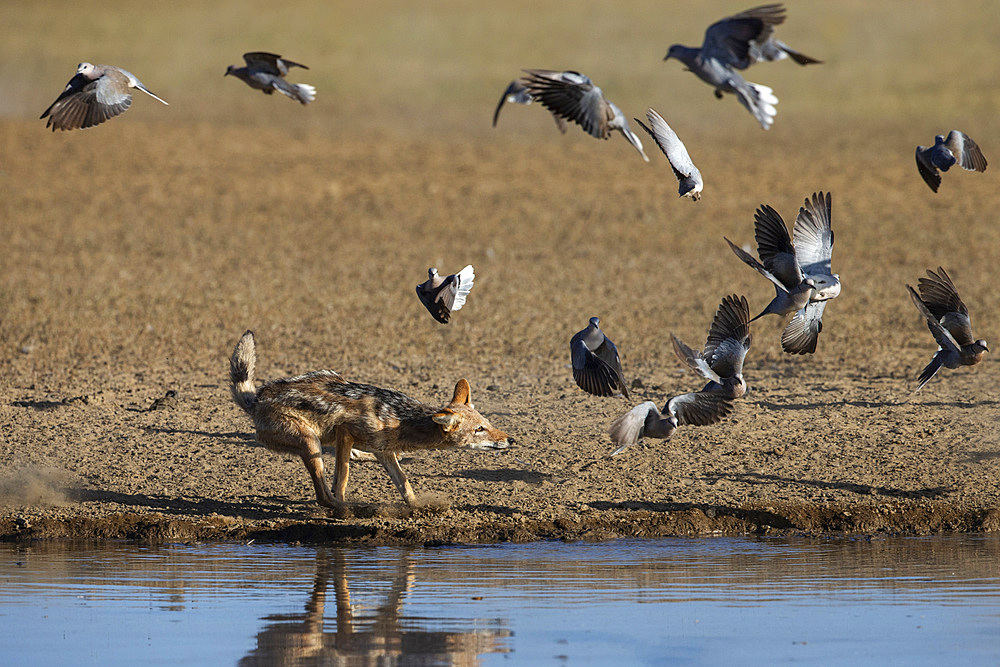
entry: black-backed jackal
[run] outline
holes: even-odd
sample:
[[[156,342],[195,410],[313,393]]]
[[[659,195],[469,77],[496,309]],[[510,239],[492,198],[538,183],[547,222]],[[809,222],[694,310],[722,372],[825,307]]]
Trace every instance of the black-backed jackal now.
[[[398,462],[398,453],[428,449],[462,448],[477,449],[505,449],[511,445],[507,434],[493,427],[471,404],[469,383],[464,379],[459,379],[450,403],[442,408],[431,407],[394,390],[346,381],[335,371],[321,370],[294,377],[272,380],[255,389],[255,345],[252,331],[247,331],[236,345],[230,363],[231,390],[234,400],[254,421],[258,441],[273,451],[300,455],[311,477],[319,504],[330,507],[344,500],[348,479],[348,468],[352,448],[371,453],[384,467],[407,503],[416,505],[416,497]],[[336,463],[332,493],[324,480],[322,445],[335,445]]]

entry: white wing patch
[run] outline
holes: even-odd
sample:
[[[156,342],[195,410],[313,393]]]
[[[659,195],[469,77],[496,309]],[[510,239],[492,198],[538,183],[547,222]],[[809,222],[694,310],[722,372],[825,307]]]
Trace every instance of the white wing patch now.
[[[474,270],[472,265],[468,265],[455,275],[456,280],[454,284],[450,286],[443,296],[445,305],[452,311],[460,310],[464,305],[469,294],[472,288],[475,277]]]

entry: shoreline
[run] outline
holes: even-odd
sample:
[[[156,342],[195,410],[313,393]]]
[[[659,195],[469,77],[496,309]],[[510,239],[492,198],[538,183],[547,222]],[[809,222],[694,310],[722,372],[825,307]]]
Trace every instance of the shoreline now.
[[[774,536],[791,535],[842,537],[879,534],[916,536],[946,533],[983,533],[1000,531],[1000,508],[963,508],[947,503],[910,503],[894,506],[783,503],[733,508],[691,503],[632,503],[633,509],[598,509],[586,504],[577,512],[532,517],[485,511],[425,509],[414,510],[407,517],[389,514],[411,512],[407,507],[354,507],[374,515],[367,518],[339,518],[316,516],[305,518],[246,518],[215,514],[173,516],[159,512],[114,512],[99,516],[55,516],[36,507],[0,516],[0,541],[15,542],[42,540],[129,540],[149,543],[226,541],[323,544],[345,546],[425,546],[518,543],[542,540],[601,541],[622,538]]]

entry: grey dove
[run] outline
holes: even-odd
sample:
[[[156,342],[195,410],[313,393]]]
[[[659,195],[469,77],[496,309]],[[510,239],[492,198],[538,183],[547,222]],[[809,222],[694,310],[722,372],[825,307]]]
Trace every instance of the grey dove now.
[[[709,381],[700,392],[721,395],[728,398],[739,398],[746,393],[747,387],[743,374],[743,364],[751,345],[750,320],[749,307],[746,298],[730,295],[723,299],[716,312],[703,350],[695,350],[687,346],[675,334],[671,335],[674,350],[680,361]]]
[[[416,292],[420,300],[434,318],[439,322],[445,324],[449,322],[452,312],[459,310],[463,307],[473,286],[475,276],[473,266],[468,264],[460,272],[444,277],[440,276],[437,269],[432,267],[428,271],[428,280],[416,286]]]
[[[831,225],[832,197],[830,193],[819,192],[806,199],[797,216],[793,232],[793,242],[795,257],[805,277],[813,282],[814,288],[805,307],[797,311],[784,330],[782,336],[782,347],[786,352],[794,354],[810,354],[815,352],[818,336],[822,329],[822,318],[827,302],[841,294],[841,283],[838,274],[832,273],[831,264],[834,235]]]
[[[987,166],[987,162],[978,145],[969,137],[959,130],[952,130],[946,138],[942,135],[936,135],[934,145],[930,147],[920,146],[916,148],[915,158],[919,173],[928,186],[936,193],[941,183],[941,177],[939,171],[946,172],[956,163],[964,169],[970,171],[984,172]]]
[[[915,392],[920,390],[937,372],[942,366],[950,369],[978,364],[988,350],[987,342],[982,339],[974,339],[968,309],[960,297],[952,280],[945,270],[939,267],[936,273],[928,269],[926,278],[921,277],[918,282],[919,294],[910,285],[906,286],[915,305],[927,321],[928,327],[939,346],[931,361],[920,374]]]
[[[773,37],[774,27],[785,21],[785,11],[781,3],[756,7],[713,23],[706,31],[701,48],[673,44],[664,59],[676,58],[687,66],[688,70],[713,87],[716,97],[721,99],[724,93],[732,93],[760,124],[763,129],[769,129],[776,114],[777,98],[770,87],[746,81],[736,70],[744,70],[756,62],[779,60],[789,56],[801,65],[821,62],[791,49]]]
[[[727,243],[739,258],[774,284],[776,295],[763,311],[750,320],[751,322],[767,314],[787,315],[794,312],[799,319],[797,323],[794,317],[782,334],[782,347],[787,352],[797,354],[814,353],[817,338],[822,327],[821,318],[826,301],[819,301],[812,305],[810,299],[817,285],[813,279],[805,275],[798,260],[785,224],[780,215],[771,207],[765,204],[755,211],[755,233],[760,261],[726,238]]]
[[[673,130],[666,122],[658,112],[651,108],[647,110],[647,118],[650,124],[649,128],[635,117],[637,124],[650,135],[666,157],[679,183],[678,193],[680,197],[688,197],[694,201],[699,201],[703,187],[703,180],[700,172],[691,159],[685,146]]]
[[[310,85],[302,83],[294,84],[285,80],[290,68],[297,67],[310,69],[305,65],[285,59],[281,55],[265,52],[249,52],[242,55],[247,65],[241,68],[233,65],[228,66],[224,76],[232,75],[243,81],[252,88],[260,90],[269,95],[277,91],[305,105],[315,100],[316,88]]]
[[[611,396],[620,393],[627,399],[630,395],[625,381],[617,348],[599,327],[599,317],[591,317],[587,327],[575,334],[570,341],[572,366],[574,379],[580,388],[589,393],[599,396]]]
[[[617,418],[609,427],[608,433],[612,441],[617,447],[609,456],[615,456],[631,446],[636,445],[641,438],[667,439],[682,425],[708,425],[716,423],[733,411],[732,399],[720,393],[702,391],[675,396],[667,401],[661,412],[652,401],[643,402]]]
[[[493,118],[493,127],[496,127],[501,110],[505,104],[510,103],[522,105],[529,105],[535,100],[527,88],[521,81],[515,79],[507,86],[496,107]],[[561,133],[565,133],[567,129],[567,124],[565,119],[557,115],[553,114],[555,121]]]
[[[633,146],[645,161],[649,161],[639,139],[631,129],[626,118],[619,108],[608,100],[603,93],[587,76],[575,71],[557,71],[528,68],[522,82],[532,97],[558,117],[577,123],[591,136],[601,139],[608,139],[613,131],[619,131]]]
[[[150,91],[131,73],[121,68],[109,65],[98,65],[85,62],[79,64],[76,75],[69,81],[61,94],[41,115],[41,119],[48,117],[46,127],[62,130],[84,129],[97,125],[126,111],[132,103],[131,88],[139,89],[164,104],[168,103]]]

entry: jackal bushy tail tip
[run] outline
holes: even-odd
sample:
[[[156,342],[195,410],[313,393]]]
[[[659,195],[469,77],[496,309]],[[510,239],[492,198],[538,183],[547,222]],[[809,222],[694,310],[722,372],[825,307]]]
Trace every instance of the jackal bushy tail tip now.
[[[251,412],[256,399],[255,376],[255,367],[256,357],[253,330],[247,330],[240,339],[234,350],[230,360],[230,368],[231,392],[236,403],[246,412]]]

